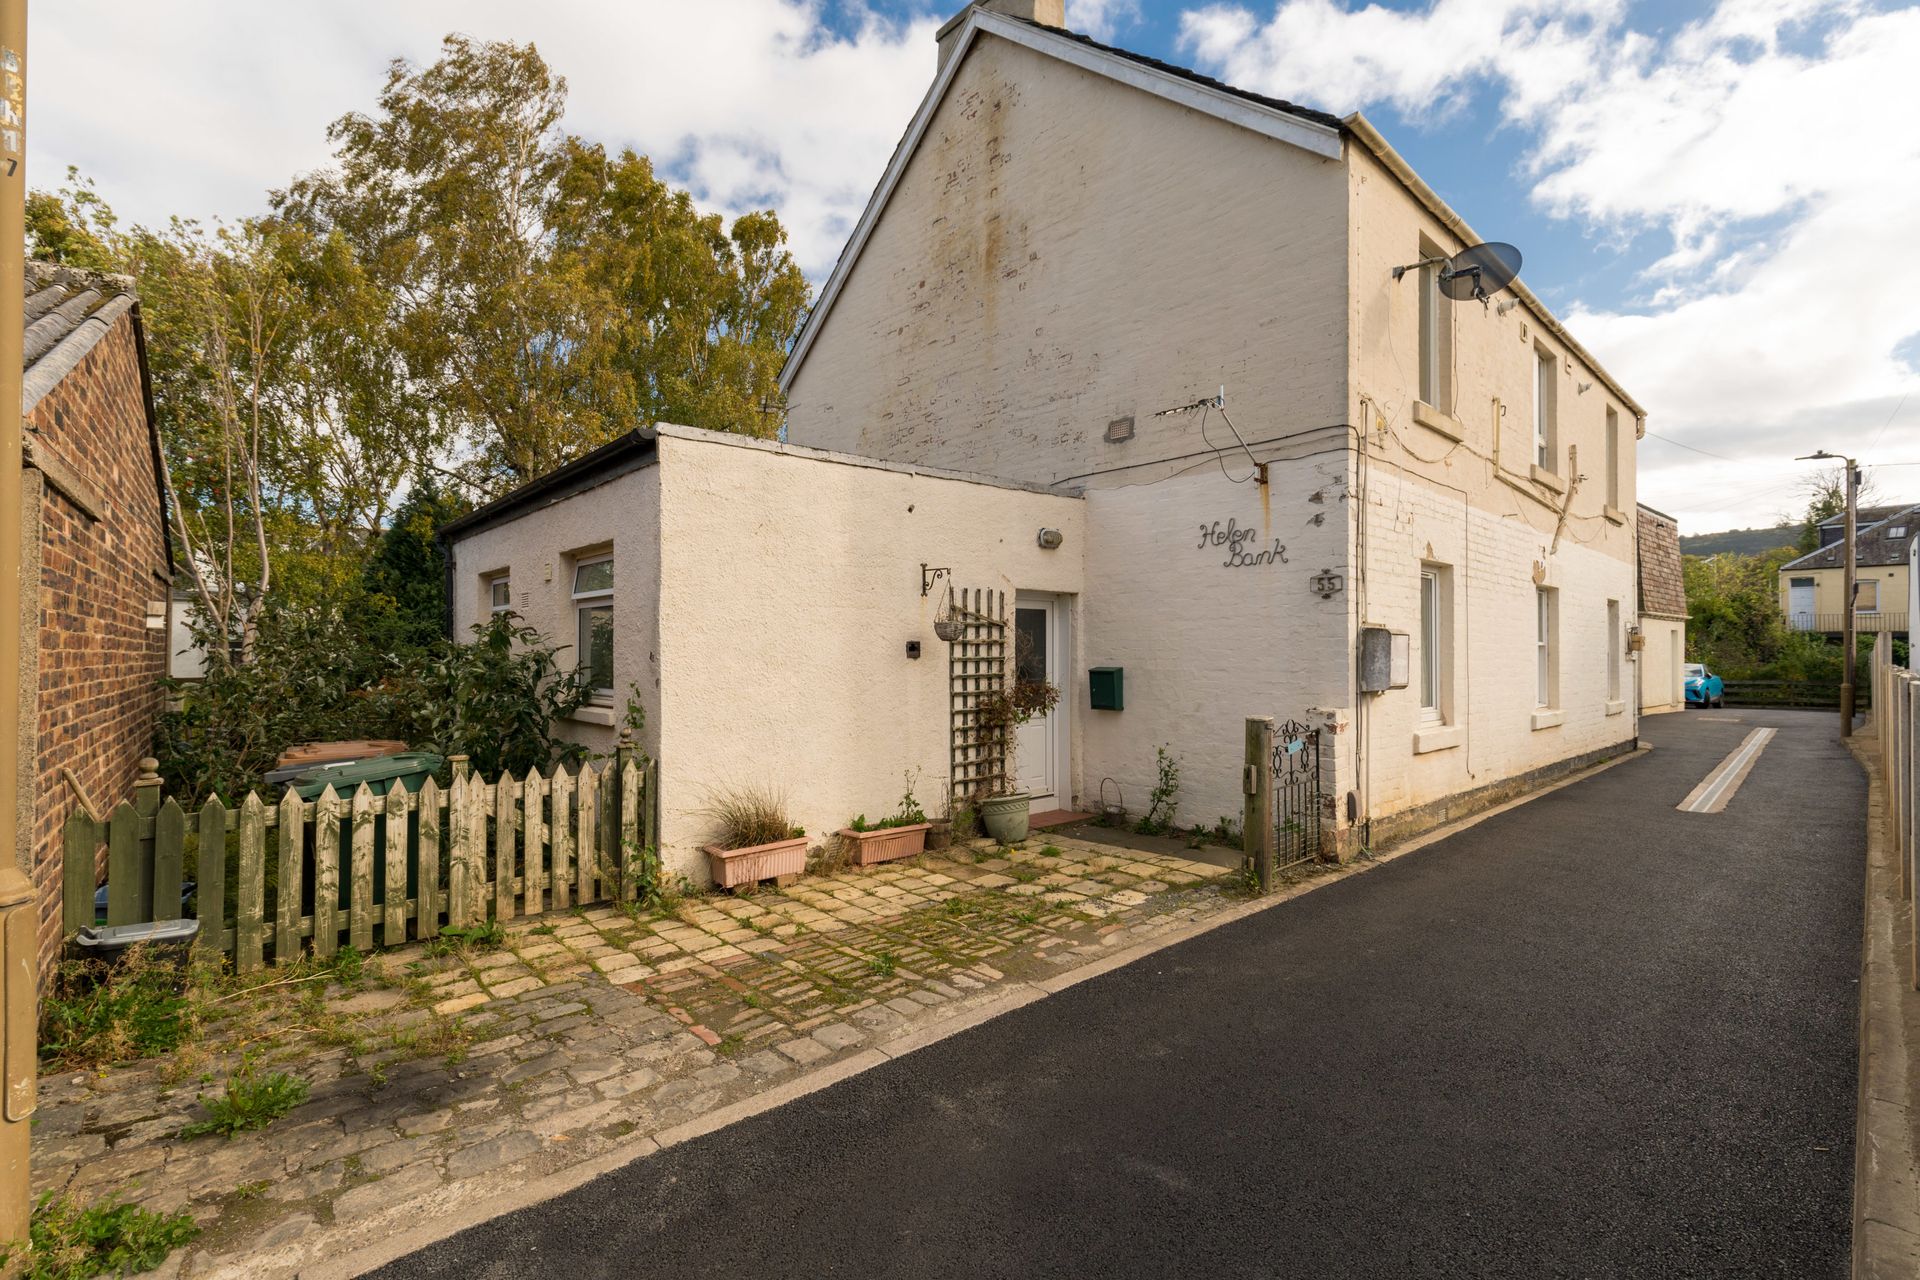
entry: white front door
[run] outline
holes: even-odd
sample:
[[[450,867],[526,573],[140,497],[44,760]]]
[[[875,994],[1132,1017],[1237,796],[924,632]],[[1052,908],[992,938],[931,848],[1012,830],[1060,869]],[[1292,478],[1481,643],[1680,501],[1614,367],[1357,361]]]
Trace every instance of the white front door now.
[[[1031,811],[1038,812],[1065,807],[1069,799],[1068,768],[1070,697],[1068,673],[1067,604],[1060,596],[1021,592],[1017,594],[1014,621],[1015,659],[1019,679],[1044,679],[1061,690],[1061,698],[1051,713],[1034,717],[1015,730],[1017,786],[1031,795]]]
[[[1815,579],[1808,577],[1790,579],[1789,612],[1796,630],[1813,630],[1813,616],[1815,604]]]

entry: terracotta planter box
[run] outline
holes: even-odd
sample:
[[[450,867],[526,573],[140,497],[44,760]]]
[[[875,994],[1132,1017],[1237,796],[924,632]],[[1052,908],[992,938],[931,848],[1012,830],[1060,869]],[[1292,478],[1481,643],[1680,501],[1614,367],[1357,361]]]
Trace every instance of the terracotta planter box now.
[[[931,822],[866,831],[857,831],[851,828],[842,829],[838,834],[850,842],[853,862],[863,866],[918,855],[924,851]]]
[[[808,838],[801,836],[761,845],[729,850],[710,845],[702,847],[709,859],[711,875],[720,887],[729,889],[767,879],[796,877],[804,873]]]

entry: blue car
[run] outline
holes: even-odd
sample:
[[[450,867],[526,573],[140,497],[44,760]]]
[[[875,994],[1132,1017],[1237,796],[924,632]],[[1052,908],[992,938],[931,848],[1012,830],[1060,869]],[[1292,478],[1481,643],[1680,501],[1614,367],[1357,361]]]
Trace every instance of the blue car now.
[[[1687,706],[1720,707],[1724,705],[1724,684],[1722,678],[1713,674],[1702,664],[1685,664],[1684,669],[1684,695]]]

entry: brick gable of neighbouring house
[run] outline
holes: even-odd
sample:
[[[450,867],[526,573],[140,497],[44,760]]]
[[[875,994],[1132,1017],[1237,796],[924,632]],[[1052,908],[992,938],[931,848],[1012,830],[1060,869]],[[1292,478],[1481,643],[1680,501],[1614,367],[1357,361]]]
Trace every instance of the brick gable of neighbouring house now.
[[[167,630],[150,626],[150,607],[168,599],[172,569],[138,309],[129,280],[34,264],[28,270],[24,432],[28,462],[23,503],[25,571],[39,580],[39,614],[23,625],[23,705],[35,709],[23,726],[19,859],[34,881],[39,913],[39,956],[43,975],[61,945],[62,826],[84,796],[103,811],[128,796],[141,758],[150,753],[167,662]]]

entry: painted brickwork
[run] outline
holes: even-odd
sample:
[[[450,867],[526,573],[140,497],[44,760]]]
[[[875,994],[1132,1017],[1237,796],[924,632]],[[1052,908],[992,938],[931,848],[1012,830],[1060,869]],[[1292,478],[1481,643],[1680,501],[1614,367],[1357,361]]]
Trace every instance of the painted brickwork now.
[[[1083,663],[1127,667],[1128,709],[1114,714],[1076,708],[1075,744],[1084,806],[1111,776],[1135,809],[1151,784],[1152,746],[1166,741],[1185,757],[1186,820],[1207,822],[1238,809],[1241,720],[1249,714],[1319,718],[1336,728],[1326,747],[1326,783],[1341,825],[1349,792],[1361,812],[1384,818],[1629,745],[1636,735],[1637,679],[1624,632],[1634,619],[1634,467],[1639,411],[1527,301],[1448,303],[1443,384],[1421,400],[1418,271],[1394,281],[1391,268],[1464,247],[1471,231],[1434,210],[1351,130],[1334,162],[992,37],[975,42],[790,386],[790,435],[798,442],[1088,489],[1087,591],[1077,605]],[[1439,707],[1423,710],[1419,686],[1361,695],[1353,658],[1363,624],[1419,634],[1423,563],[1447,579]],[[1217,519],[1281,538],[1290,562],[1271,571],[1209,571],[1177,535]],[[1271,476],[1263,491],[1217,412],[1151,417],[1224,386],[1234,423]],[[1544,696],[1536,685],[1536,590],[1550,590],[1553,681]],[[1544,356],[1551,408],[1547,456],[1534,455],[1534,386]],[[1320,601],[1307,585],[1323,569],[1340,579],[1333,600]],[[1133,439],[1109,443],[1107,425],[1131,416]],[[1338,477],[1337,503],[1301,505]]]
[[[139,758],[150,753],[160,694],[156,681],[166,673],[166,630],[147,627],[147,603],[167,599],[167,549],[132,316],[121,315],[102,339],[33,410],[27,422],[36,451],[50,455],[88,485],[105,506],[98,521],[40,477],[40,604],[36,805],[31,832],[34,881],[39,900],[41,970],[57,950],[60,934],[61,826],[78,801],[62,772],[70,768],[92,801],[103,808],[129,797]]]
[[[789,438],[811,446],[1050,483],[1086,474],[1087,488],[1141,481],[1141,463],[1200,454],[1229,436],[1216,413],[1203,427],[1199,415],[1154,419],[1154,412],[1227,389],[1230,415],[1250,441],[1343,423],[1344,189],[1338,162],[1311,155],[987,35],[966,59],[789,391]],[[1107,443],[1108,423],[1131,416],[1133,439]]]

